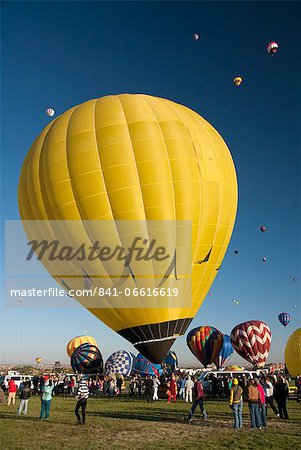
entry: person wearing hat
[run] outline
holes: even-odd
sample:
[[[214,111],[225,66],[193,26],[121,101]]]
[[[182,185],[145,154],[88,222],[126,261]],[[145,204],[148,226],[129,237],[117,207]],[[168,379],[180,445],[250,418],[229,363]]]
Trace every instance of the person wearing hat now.
[[[47,375],[45,376],[44,377],[44,383],[42,387],[41,407],[40,418],[41,419],[43,419],[48,420],[49,416],[51,403],[52,399],[52,393],[54,386],[52,382],[52,381],[48,375]]]
[[[233,411],[234,423],[233,427],[237,429],[242,429],[242,418],[243,400],[242,396],[243,392],[243,389],[239,386],[237,377],[236,379],[235,377],[232,382],[232,386],[230,392],[230,398],[229,402],[230,406]]]

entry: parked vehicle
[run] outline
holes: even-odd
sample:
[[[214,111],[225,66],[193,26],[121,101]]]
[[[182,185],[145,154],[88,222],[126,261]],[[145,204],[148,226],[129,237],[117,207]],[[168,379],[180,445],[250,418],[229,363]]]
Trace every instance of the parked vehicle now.
[[[2,382],[7,390],[8,386],[8,382],[10,379],[14,380],[17,387],[19,390],[21,383],[22,383],[29,379],[31,383],[31,389],[33,389],[32,376],[30,375],[17,374],[12,376],[8,375],[4,376],[4,377]]]
[[[217,378],[219,385],[221,385],[226,382],[227,379],[230,380],[235,377],[239,379],[243,378],[243,376],[248,380],[258,377],[260,374],[260,372],[256,371],[240,370],[242,371],[209,371],[200,375],[199,379],[202,383],[205,393],[210,395],[213,391],[212,386],[212,380]],[[226,387],[223,392],[224,396],[226,392]]]

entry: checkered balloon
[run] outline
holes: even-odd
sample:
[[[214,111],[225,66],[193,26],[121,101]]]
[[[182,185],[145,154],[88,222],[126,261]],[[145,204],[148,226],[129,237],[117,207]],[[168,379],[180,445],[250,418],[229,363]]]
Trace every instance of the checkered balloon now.
[[[122,350],[120,350],[113,353],[107,360],[105,364],[105,374],[108,375],[113,373],[118,374],[125,376],[130,376],[135,362],[135,357],[132,353]]]

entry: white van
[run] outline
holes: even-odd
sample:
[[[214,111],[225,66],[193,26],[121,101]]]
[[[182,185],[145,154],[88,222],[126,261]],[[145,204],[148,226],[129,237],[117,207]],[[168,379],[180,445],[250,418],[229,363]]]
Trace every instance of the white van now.
[[[3,382],[6,388],[8,388],[8,382],[10,379],[14,380],[17,386],[18,390],[22,382],[24,383],[25,381],[29,379],[31,383],[31,389],[33,389],[32,376],[30,375],[17,374],[17,375],[10,376],[8,375],[5,376]]]
[[[220,371],[216,370],[218,371],[209,371],[202,374],[199,378],[199,379],[202,383],[205,393],[210,394],[212,391],[212,376],[215,375],[218,379],[223,378],[229,378],[231,379],[236,377],[236,378],[240,379],[243,375],[245,376],[247,380],[259,377],[260,373],[259,371],[250,371],[246,370],[236,371]]]

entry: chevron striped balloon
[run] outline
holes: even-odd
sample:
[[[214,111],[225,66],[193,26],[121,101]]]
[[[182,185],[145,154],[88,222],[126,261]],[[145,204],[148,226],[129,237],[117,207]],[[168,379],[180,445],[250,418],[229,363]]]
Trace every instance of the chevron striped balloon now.
[[[255,320],[242,323],[233,328],[230,336],[232,345],[238,354],[247,361],[251,363],[256,368],[260,368],[264,366],[270,350],[272,336],[271,335],[271,331],[268,325],[260,321]]]

